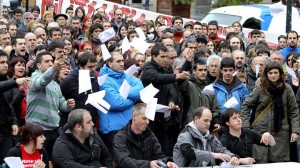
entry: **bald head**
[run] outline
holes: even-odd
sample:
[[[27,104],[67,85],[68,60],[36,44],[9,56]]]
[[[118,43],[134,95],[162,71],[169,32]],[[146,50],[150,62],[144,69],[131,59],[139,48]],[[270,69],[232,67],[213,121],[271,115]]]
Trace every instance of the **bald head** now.
[[[35,34],[30,32],[31,33],[27,33],[24,38],[25,38],[26,48],[27,51],[29,52],[33,52],[34,49],[37,44],[37,42],[36,44],[37,38]]]

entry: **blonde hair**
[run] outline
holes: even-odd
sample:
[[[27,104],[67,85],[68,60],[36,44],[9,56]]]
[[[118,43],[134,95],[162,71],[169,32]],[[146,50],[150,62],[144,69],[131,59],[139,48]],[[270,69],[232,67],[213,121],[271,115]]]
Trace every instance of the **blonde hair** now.
[[[47,16],[50,15],[53,19],[53,12],[48,10],[44,12],[43,17],[44,22],[45,21]]]

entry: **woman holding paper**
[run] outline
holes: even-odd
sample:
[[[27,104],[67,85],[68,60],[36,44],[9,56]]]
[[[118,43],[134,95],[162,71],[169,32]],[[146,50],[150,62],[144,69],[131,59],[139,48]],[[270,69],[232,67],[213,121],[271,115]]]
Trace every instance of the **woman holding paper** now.
[[[269,132],[273,135],[276,142],[276,145],[272,147],[253,146],[253,157],[258,162],[281,162],[290,161],[290,142],[294,143],[297,141],[300,128],[299,125],[299,112],[295,96],[291,87],[291,86],[285,83],[284,73],[281,65],[276,62],[271,62],[266,65],[262,76],[260,85],[253,90],[244,102],[241,109],[241,114],[242,122],[244,127],[250,127],[250,118],[253,118],[252,127],[260,133]],[[252,117],[249,112],[252,108],[253,112]]]
[[[14,147],[10,149],[7,155],[7,157],[20,157],[25,168],[48,168],[49,166],[49,162],[47,153],[43,146],[45,139],[43,129],[41,126],[30,123],[27,123],[23,128],[21,131],[21,142]]]

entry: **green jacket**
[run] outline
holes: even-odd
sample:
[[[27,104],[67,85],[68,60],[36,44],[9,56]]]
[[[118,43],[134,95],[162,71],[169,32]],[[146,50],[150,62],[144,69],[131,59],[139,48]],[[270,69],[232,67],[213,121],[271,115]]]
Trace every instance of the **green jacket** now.
[[[291,131],[295,133],[299,133],[300,128],[299,123],[299,111],[294,93],[290,85],[285,84],[285,88],[282,97],[284,113],[284,117],[282,121],[282,130]],[[242,122],[244,127],[250,127],[250,121],[249,123],[250,116],[249,109],[256,109],[255,118],[268,106],[272,99],[270,94],[262,91],[260,85],[258,87],[254,89],[242,104],[241,113]],[[274,107],[272,103],[264,114],[258,119],[256,124],[252,127],[261,133],[266,132],[274,132],[274,128],[273,119]],[[288,117],[291,122],[290,126],[288,122]]]
[[[214,95],[207,95],[202,93],[203,90],[206,85],[206,83],[205,81],[197,80],[194,78],[193,78],[189,81],[190,80],[185,80],[180,86],[179,84],[179,89],[183,92],[187,92],[189,96],[190,100],[190,107],[187,116],[187,120],[185,121],[185,125],[190,122],[193,121],[193,113],[195,109],[199,107],[204,106],[210,109],[213,115],[214,120],[216,120],[212,122],[220,124],[220,121],[217,121],[220,119],[216,119],[219,117],[220,109],[217,101]]]

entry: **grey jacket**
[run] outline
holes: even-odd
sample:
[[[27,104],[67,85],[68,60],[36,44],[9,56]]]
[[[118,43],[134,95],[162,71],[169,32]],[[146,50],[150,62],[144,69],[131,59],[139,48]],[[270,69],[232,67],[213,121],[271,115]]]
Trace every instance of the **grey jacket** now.
[[[200,167],[209,165],[216,165],[216,163],[214,157],[213,159],[211,154],[212,152],[217,153],[222,153],[227,154],[231,156],[237,156],[224,148],[218,138],[208,132],[205,135],[201,134],[195,126],[193,121],[192,120],[180,134],[178,138],[177,142],[174,147],[173,154],[173,159],[176,164],[180,167]]]

